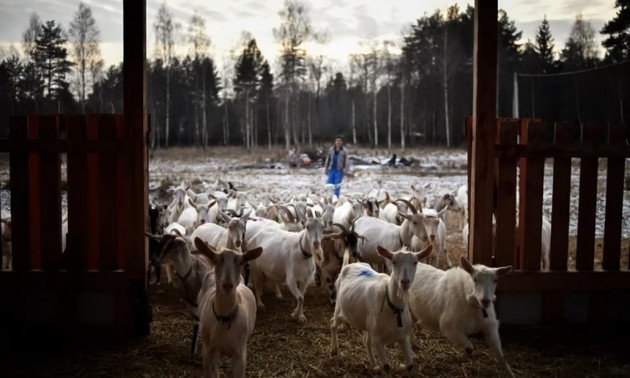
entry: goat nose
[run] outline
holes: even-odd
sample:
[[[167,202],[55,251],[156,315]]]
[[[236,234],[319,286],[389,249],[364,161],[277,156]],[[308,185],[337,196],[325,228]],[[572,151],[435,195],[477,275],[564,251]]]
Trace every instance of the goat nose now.
[[[404,289],[408,289],[410,285],[410,280],[408,279],[401,279],[400,283],[402,288]]]
[[[222,287],[224,292],[230,292],[234,286],[233,284],[229,283],[225,283],[221,285],[223,286]]]
[[[315,241],[314,243],[313,241],[313,245],[314,249],[318,249],[320,244],[320,242],[319,241]]]
[[[206,220],[205,222],[205,219],[201,219],[201,224],[205,224]]]
[[[235,247],[241,247],[241,243],[242,245],[241,241],[236,241],[235,245],[237,246]]]
[[[480,301],[483,307],[486,308],[490,305],[491,301],[488,299],[483,299]]]
[[[436,240],[435,239],[435,235],[431,234],[433,235],[430,235],[431,242],[432,241]]]

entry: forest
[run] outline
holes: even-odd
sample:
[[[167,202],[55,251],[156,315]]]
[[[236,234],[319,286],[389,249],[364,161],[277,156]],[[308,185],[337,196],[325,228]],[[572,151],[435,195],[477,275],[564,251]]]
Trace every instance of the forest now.
[[[185,26],[177,24],[167,4],[162,3],[155,19],[146,22],[155,31],[155,51],[147,53],[148,108],[151,127],[149,141],[151,149],[178,146],[243,145],[249,150],[280,145],[286,148],[328,143],[338,133],[351,143],[390,149],[416,145],[461,146],[464,142],[464,118],[472,114],[473,34],[474,8],[461,9],[456,5],[421,16],[409,27],[400,41],[366,41],[366,52],[350,55],[347,72],[332,72],[327,56],[310,54],[304,46],[306,42],[322,38],[313,29],[307,6],[296,0],[287,0],[279,13],[281,22],[273,30],[279,50],[277,63],[262,55],[254,35],[247,34],[230,64],[231,69],[220,74],[215,59],[210,53],[211,36],[207,35],[204,16],[196,12]],[[497,115],[501,117],[533,117],[548,122],[560,121],[609,123],[627,121],[630,107],[630,0],[615,0],[616,16],[597,32],[580,14],[576,15],[569,37],[558,47],[546,17],[542,17],[534,40],[522,41],[522,33],[504,10],[499,10],[497,36],[498,58],[497,89]],[[123,63],[106,67],[101,55],[99,26],[88,5],[80,3],[71,23],[65,26],[32,12],[22,36],[21,46],[0,50],[0,137],[7,137],[11,116],[39,113],[123,113]],[[186,55],[177,54],[175,44],[184,39],[190,48]],[[595,42],[595,33],[603,35],[602,50]]]

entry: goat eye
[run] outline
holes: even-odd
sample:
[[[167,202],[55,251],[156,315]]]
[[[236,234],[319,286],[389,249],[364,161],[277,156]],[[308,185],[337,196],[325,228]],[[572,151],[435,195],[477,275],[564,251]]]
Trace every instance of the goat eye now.
[[[476,284],[478,282],[476,278],[475,277],[474,281]]]

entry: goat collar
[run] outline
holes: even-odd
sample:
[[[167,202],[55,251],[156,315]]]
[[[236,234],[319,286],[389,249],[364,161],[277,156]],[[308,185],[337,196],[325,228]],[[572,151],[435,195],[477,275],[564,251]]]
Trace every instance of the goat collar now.
[[[397,318],[397,324],[399,328],[402,328],[402,318],[401,316],[404,311],[404,308],[400,308],[395,306],[391,301],[389,294],[389,287],[387,287],[386,290],[386,300],[388,305],[392,311],[393,311]]]
[[[301,252],[303,255],[305,259],[307,259],[313,257],[313,255],[305,250],[302,245],[302,242],[303,236],[299,238],[299,242],[298,243],[300,247]]]
[[[177,277],[182,281],[186,281],[192,272],[192,268],[193,268],[192,264],[191,264],[188,270],[184,275],[184,276],[179,275],[179,273],[177,273]]]
[[[238,313],[238,304],[236,307],[233,312],[226,316],[219,316],[216,312],[215,308],[214,307],[214,301],[212,304],[213,313],[217,321],[222,324],[227,324],[228,326],[228,330],[231,326],[232,321],[233,322],[236,317]]]

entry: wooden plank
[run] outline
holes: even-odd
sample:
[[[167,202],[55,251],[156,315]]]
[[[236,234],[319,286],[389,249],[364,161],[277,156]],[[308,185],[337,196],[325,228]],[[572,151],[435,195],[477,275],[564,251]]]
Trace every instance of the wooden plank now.
[[[621,158],[608,158],[607,165],[606,198],[604,245],[602,267],[605,270],[617,270],[620,268],[622,225],[622,217],[624,190],[625,168],[625,159]],[[622,124],[609,124],[607,139],[609,145],[615,145],[624,144],[624,135],[625,131]]]
[[[100,242],[99,270],[114,270],[119,268],[118,261],[117,241],[118,237],[117,228],[118,188],[117,181],[118,177],[117,170],[117,156],[112,154],[99,154],[98,168],[100,176],[98,190],[99,222]],[[116,119],[114,115],[100,115],[96,118],[88,117],[89,122],[96,122],[97,133],[99,140],[116,140]]]
[[[517,260],[515,256],[516,198],[516,155],[511,156],[506,156],[501,159],[496,159],[496,236],[495,259],[496,266],[516,265]],[[515,119],[497,120],[497,142],[507,145],[516,145],[519,132],[519,121]]]
[[[527,270],[540,270],[541,252],[541,240],[542,212],[544,181],[544,158],[533,156],[520,159],[520,171],[519,232],[520,268]],[[542,122],[525,120],[521,124],[521,144],[536,144],[544,139],[544,132]]]
[[[595,226],[595,220],[597,205],[598,163],[598,158],[582,158],[580,165],[579,204],[576,249],[576,270],[592,270],[594,266]],[[592,123],[584,123],[582,126],[581,140],[584,145],[594,147],[597,145],[598,132],[599,125]]]
[[[553,161],[553,187],[552,210],[553,217],[551,221],[550,262],[550,270],[566,270],[568,259],[568,240],[570,213],[571,187],[571,158],[555,157]],[[556,123],[554,129],[554,143],[560,146],[571,142],[572,136],[572,125],[569,123]]]
[[[135,334],[144,335],[149,333],[149,318],[150,310],[147,297],[147,270],[148,251],[144,231],[148,229],[148,185],[147,130],[146,53],[146,0],[123,0],[124,54],[124,123],[125,127],[124,156],[127,162],[129,190],[125,191],[124,204],[129,213],[125,218],[125,267],[129,280],[129,292],[134,304],[132,311],[128,316],[133,319],[133,329]]]
[[[101,206],[92,205],[88,207],[88,248],[85,252],[87,252],[88,270],[100,270],[100,239],[101,235],[100,224],[100,214]],[[101,200],[99,197],[100,193],[99,188],[101,184],[101,173],[99,169],[99,154],[95,153],[87,153],[87,162],[87,204],[99,204]],[[98,140],[98,115],[94,114],[88,114],[86,118],[86,135],[89,140]]]
[[[40,225],[40,235],[42,263],[42,269],[47,270],[57,270],[61,268],[61,259],[62,259],[61,248],[61,161],[59,153],[53,152],[44,152],[40,154],[40,202],[41,206],[40,213],[40,218],[33,221],[39,221]],[[40,116],[38,139],[42,140],[57,141],[59,134],[59,116],[55,115]]]
[[[117,233],[116,244],[118,268],[122,270],[125,266],[126,245],[124,236],[126,231],[126,225],[124,220],[128,215],[128,210],[124,198],[129,187],[128,178],[129,176],[125,159],[123,154],[116,154],[116,168],[117,202],[116,217]],[[125,135],[124,128],[124,115],[115,115],[116,133],[116,139],[122,141]]]
[[[87,153],[83,152],[73,152],[67,154],[67,170],[68,220],[68,234],[66,240],[66,248],[65,255],[69,264],[67,268],[78,271],[86,271],[89,265],[88,258],[88,210],[89,206],[88,197],[88,172]],[[83,115],[64,116],[64,121],[66,124],[68,139],[79,143],[87,141],[86,117]]]
[[[38,221],[41,216],[41,194],[40,155],[38,151],[28,152],[28,165],[29,187],[27,187],[29,204],[28,213],[29,220],[28,227],[29,236],[31,239],[29,257],[32,269],[41,269],[41,251],[42,247],[41,230],[41,223]],[[37,115],[28,116],[27,127],[27,139],[38,139],[41,117]]]
[[[96,141],[88,141],[81,143],[71,140],[40,140],[12,141],[2,139],[0,142],[0,152],[9,152],[32,151],[56,153],[84,153],[88,152],[119,153],[123,151],[122,143],[115,141],[108,142],[95,140]]]
[[[630,290],[630,271],[611,271],[607,272],[597,271],[584,271],[546,272],[522,271],[513,271],[513,272],[500,278],[497,288],[498,291],[523,292],[556,291],[608,291],[612,289],[617,290]]]
[[[13,271],[23,271],[31,268],[31,263],[29,258],[31,238],[29,232],[29,200],[28,189],[30,186],[28,172],[28,154],[23,151],[10,153],[10,178],[12,218],[12,245],[13,267]],[[27,139],[27,116],[20,116],[18,117],[12,117],[9,130],[9,141],[19,141]]]
[[[551,158],[555,157],[570,158],[630,158],[630,147],[626,146],[605,146],[601,145],[596,147],[576,145],[575,143],[565,144],[561,146],[548,143],[543,143],[537,146],[527,146],[521,145],[516,148],[516,153],[518,157],[537,156]],[[495,147],[495,156],[499,157],[505,154],[513,154],[514,152],[511,146],[504,146],[498,143]]]
[[[473,119],[471,172],[470,199],[470,254],[473,262],[488,265],[492,265],[492,220],[494,177],[494,149],[496,113],[497,31],[497,17],[498,7],[497,0],[475,1],[474,29],[473,78]]]

